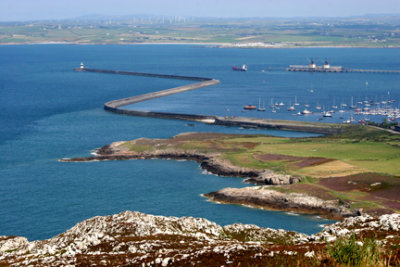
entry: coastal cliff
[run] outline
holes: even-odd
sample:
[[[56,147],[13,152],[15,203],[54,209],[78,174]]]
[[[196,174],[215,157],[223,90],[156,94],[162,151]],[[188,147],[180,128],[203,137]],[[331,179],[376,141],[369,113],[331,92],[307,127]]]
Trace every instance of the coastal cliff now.
[[[115,215],[94,217],[79,223],[65,232],[50,239],[30,242],[23,237],[0,236],[0,266],[162,266],[236,266],[243,265],[260,266],[297,265],[300,261],[302,266],[337,265],[341,260],[329,252],[330,248],[338,245],[337,241],[353,238],[360,248],[366,247],[369,241],[368,237],[375,236],[374,243],[380,245],[376,252],[376,263],[384,261],[389,265],[399,263],[400,257],[400,214],[383,215],[379,217],[365,216],[350,218],[332,225],[326,225],[320,233],[311,236],[300,233],[264,228],[253,225],[237,224],[222,226],[202,218],[184,217],[180,218],[149,215],[138,212],[126,211]]]

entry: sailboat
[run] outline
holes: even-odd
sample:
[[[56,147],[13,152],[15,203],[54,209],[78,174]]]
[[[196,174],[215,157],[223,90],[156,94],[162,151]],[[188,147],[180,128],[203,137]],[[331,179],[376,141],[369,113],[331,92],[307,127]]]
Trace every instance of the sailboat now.
[[[273,98],[271,98],[271,103],[270,107],[272,108],[272,113],[276,113],[276,106],[273,102]]]
[[[301,105],[297,102],[297,96],[295,96],[295,101],[294,105],[297,106]]]
[[[338,107],[335,103],[335,98],[333,99],[333,103],[332,107],[333,109],[337,109]]]
[[[266,110],[265,106],[265,102],[263,102],[263,106],[261,106],[261,99],[259,99],[259,104],[257,110],[258,111],[265,111]]]
[[[353,109],[357,108],[356,107],[354,104],[354,99],[352,95],[351,100],[351,104],[350,108]]]

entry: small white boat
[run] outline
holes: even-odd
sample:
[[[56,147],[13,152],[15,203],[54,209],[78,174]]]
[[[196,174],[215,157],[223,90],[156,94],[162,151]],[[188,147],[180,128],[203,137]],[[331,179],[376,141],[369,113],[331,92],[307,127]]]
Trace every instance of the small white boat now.
[[[306,109],[304,109],[301,113],[304,115],[308,115],[312,114],[312,112]]]

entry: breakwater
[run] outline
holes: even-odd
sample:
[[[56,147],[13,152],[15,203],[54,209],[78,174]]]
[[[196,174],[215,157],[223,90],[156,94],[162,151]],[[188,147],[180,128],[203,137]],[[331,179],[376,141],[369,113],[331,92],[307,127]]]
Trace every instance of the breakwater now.
[[[247,128],[262,128],[278,130],[293,131],[308,132],[326,134],[335,134],[340,133],[344,131],[348,125],[333,124],[327,123],[318,123],[298,121],[288,121],[280,120],[264,119],[241,117],[222,117],[216,116],[214,124],[219,125],[231,126],[235,126]]]
[[[342,132],[346,126],[335,124],[303,122],[295,121],[286,121],[266,119],[260,119],[240,117],[223,117],[212,115],[186,114],[182,113],[174,113],[147,111],[143,111],[121,108],[124,106],[153,99],[184,92],[214,85],[221,81],[215,79],[199,77],[159,74],[136,72],[113,70],[104,70],[81,67],[74,70],[80,72],[90,72],[110,74],[128,75],[159,78],[189,80],[198,82],[191,84],[177,87],[145,94],[109,101],[104,104],[104,109],[107,111],[120,114],[135,116],[152,117],[167,119],[174,119],[196,121],[218,125],[244,127],[263,128],[281,130],[296,131],[317,133],[326,134],[333,134]]]

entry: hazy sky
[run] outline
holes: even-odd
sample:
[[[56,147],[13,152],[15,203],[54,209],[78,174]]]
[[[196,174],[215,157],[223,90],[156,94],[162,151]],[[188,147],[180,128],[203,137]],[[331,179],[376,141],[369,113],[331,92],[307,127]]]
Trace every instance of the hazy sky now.
[[[354,15],[392,13],[400,14],[400,0],[0,0],[0,21],[18,20],[71,18],[88,14],[113,15],[124,15],[147,14],[181,16],[196,16],[203,17],[207,16],[216,17],[282,17],[305,16],[350,16]]]

